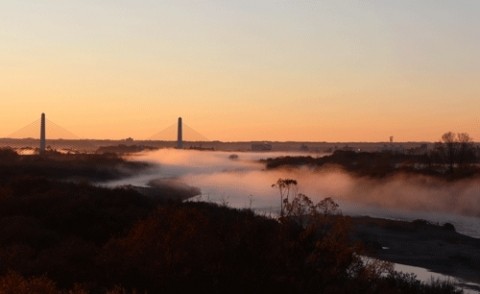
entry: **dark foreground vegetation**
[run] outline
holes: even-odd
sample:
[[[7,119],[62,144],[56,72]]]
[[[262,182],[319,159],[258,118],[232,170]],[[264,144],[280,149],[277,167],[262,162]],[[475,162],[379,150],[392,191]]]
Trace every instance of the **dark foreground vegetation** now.
[[[315,205],[305,196],[300,194],[284,201],[282,217],[277,220],[257,215],[249,210],[239,210],[206,203],[163,201],[158,198],[143,195],[131,188],[109,189],[93,186],[84,181],[64,181],[72,174],[85,176],[87,167],[77,169],[50,172],[50,166],[62,166],[61,159],[32,157],[17,158],[14,154],[3,153],[0,162],[1,181],[0,186],[0,293],[182,293],[193,291],[197,293],[443,293],[456,293],[454,287],[441,281],[426,285],[415,280],[413,276],[393,272],[389,264],[382,262],[365,262],[360,256],[362,246],[350,240],[348,219],[339,214],[335,203],[329,198]],[[77,157],[68,162],[71,167],[87,166],[88,157]],[[97,159],[90,164],[101,170],[101,159]],[[106,167],[113,162],[105,160]],[[114,163],[123,161],[115,158]]]
[[[63,154],[52,151],[48,152],[43,156],[24,156],[18,155],[13,149],[0,149],[0,181],[5,181],[14,178],[31,176],[36,177],[40,176],[48,179],[93,182],[105,181],[129,176],[134,173],[149,167],[146,163],[126,161],[114,153],[92,154]]]

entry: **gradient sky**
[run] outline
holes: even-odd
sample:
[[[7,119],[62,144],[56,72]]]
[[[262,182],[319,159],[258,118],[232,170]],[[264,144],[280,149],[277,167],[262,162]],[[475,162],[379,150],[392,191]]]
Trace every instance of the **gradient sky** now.
[[[6,0],[0,2],[0,137],[7,136],[38,118],[43,111],[49,119],[82,138],[147,138],[173,124],[180,115],[185,122],[209,139],[226,141],[237,140],[385,141],[393,134],[395,141],[437,141],[445,131],[466,132],[480,142],[480,1],[452,0],[315,1],[257,0],[228,1],[140,0]]]

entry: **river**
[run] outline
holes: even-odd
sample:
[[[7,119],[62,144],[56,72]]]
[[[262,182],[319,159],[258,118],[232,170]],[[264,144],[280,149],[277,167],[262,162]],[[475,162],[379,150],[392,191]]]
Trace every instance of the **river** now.
[[[478,182],[467,180],[450,183],[428,177],[403,175],[380,180],[352,176],[339,170],[316,171],[305,167],[285,169],[266,170],[260,160],[268,157],[310,155],[302,153],[270,152],[232,152],[163,149],[133,156],[130,160],[145,161],[155,164],[148,172],[130,178],[108,183],[109,186],[127,185],[147,186],[150,181],[160,179],[173,179],[201,189],[201,194],[192,200],[215,202],[238,208],[250,208],[261,214],[274,216],[278,214],[280,202],[278,190],[271,186],[280,178],[289,178],[298,180],[297,191],[307,195],[315,202],[327,197],[331,197],[339,204],[343,214],[355,216],[365,215],[382,218],[402,220],[424,219],[429,222],[441,224],[452,223],[458,232],[480,239],[480,203],[478,199],[480,192]],[[429,280],[431,276],[448,279],[449,277],[432,273],[425,269],[396,264],[396,268],[401,271],[414,272],[421,280]],[[462,281],[458,281],[467,293],[476,293],[475,287],[480,286]]]

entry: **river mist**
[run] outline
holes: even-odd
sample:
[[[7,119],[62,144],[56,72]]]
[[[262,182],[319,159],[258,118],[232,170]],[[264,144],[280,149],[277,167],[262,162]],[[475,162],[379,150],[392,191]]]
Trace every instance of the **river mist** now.
[[[198,187],[202,192],[195,200],[215,202],[238,208],[250,208],[260,213],[274,215],[278,214],[280,202],[278,190],[271,186],[280,178],[290,178],[298,180],[298,192],[305,194],[315,201],[331,196],[339,205],[344,214],[353,215],[366,215],[377,217],[408,220],[423,219],[435,223],[452,223],[459,232],[475,237],[480,237],[480,187],[478,179],[471,179],[449,182],[427,176],[401,174],[381,179],[354,176],[337,168],[326,168],[315,170],[306,167],[283,169],[266,170],[260,159],[282,156],[298,156],[307,154],[280,152],[232,152],[163,149],[132,156],[130,160],[146,161],[154,164],[154,168],[143,174],[119,181],[109,183],[109,185],[119,185],[128,184],[146,186],[150,181],[160,179],[172,179],[190,186]]]

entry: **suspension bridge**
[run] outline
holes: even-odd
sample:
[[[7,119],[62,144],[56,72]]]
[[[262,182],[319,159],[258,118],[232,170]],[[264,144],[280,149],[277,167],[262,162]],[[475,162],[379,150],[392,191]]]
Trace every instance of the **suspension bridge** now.
[[[114,144],[149,144],[158,147],[170,147],[183,148],[183,142],[205,142],[209,140],[194,129],[182,122],[180,117],[178,122],[171,125],[156,133],[144,140],[137,140],[133,143],[133,139],[120,140],[98,139],[87,139],[81,138],[69,130],[50,120],[42,113],[40,118],[0,139],[0,148],[11,148],[22,154],[38,154],[47,151],[55,151],[65,153],[73,153],[94,152],[100,147]]]
[[[159,141],[167,141],[178,140],[178,133],[179,121],[167,127],[151,136],[146,140]],[[198,141],[204,142],[210,140],[204,136],[200,133],[186,124],[181,120],[181,124],[183,127],[182,135],[184,140],[193,142]]]

